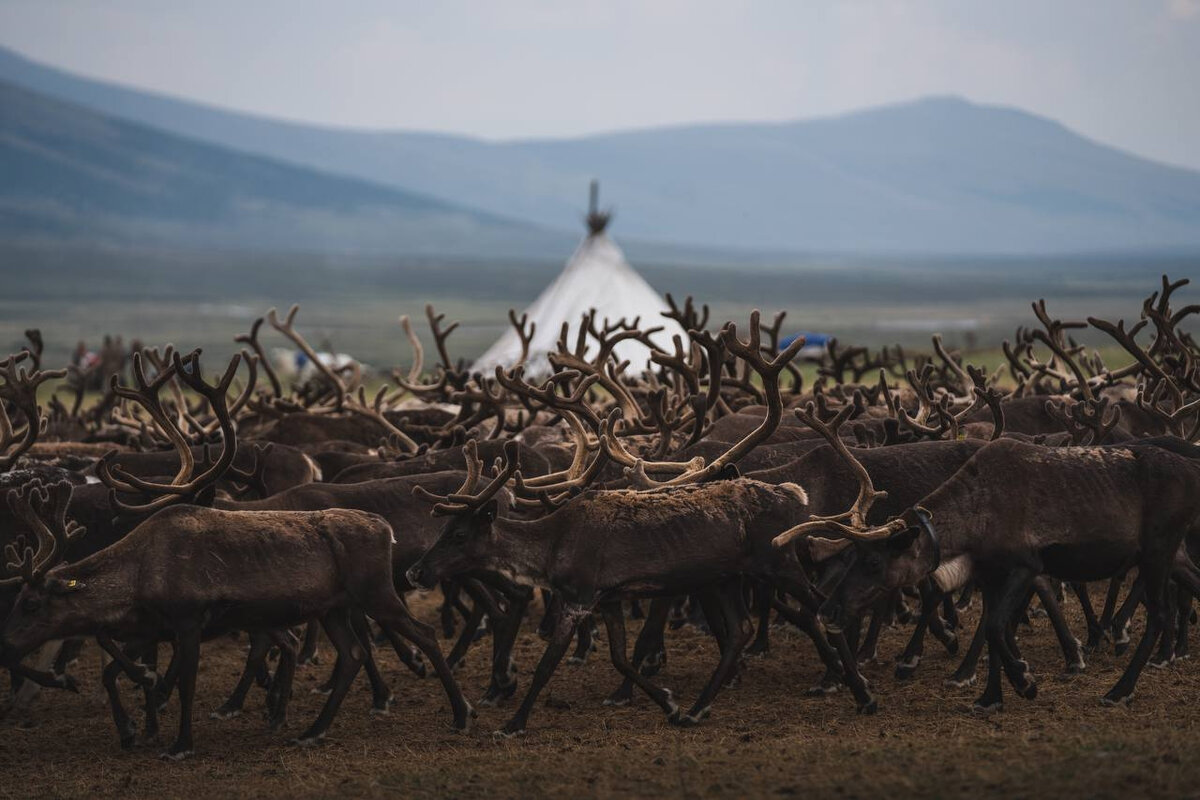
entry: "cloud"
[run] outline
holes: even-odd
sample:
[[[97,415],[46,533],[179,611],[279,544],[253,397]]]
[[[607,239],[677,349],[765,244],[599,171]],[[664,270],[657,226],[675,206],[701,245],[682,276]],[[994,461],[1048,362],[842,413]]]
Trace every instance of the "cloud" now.
[[[1200,15],[1200,0],[1168,0],[1167,6],[1168,14],[1172,17],[1178,19],[1192,19]]]

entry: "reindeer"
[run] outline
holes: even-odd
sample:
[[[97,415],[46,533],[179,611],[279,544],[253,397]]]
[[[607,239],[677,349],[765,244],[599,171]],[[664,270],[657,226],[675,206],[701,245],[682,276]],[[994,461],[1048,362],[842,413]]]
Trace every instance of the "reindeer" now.
[[[483,570],[509,572],[519,579],[553,591],[562,600],[562,611],[522,704],[499,733],[507,737],[524,731],[536,698],[560,662],[580,620],[595,610],[602,615],[608,632],[611,658],[618,671],[648,694],[675,725],[696,725],[709,714],[713,699],[730,676],[752,632],[742,593],[741,575],[767,578],[815,606],[815,597],[796,554],[774,550],[769,543],[782,526],[807,517],[807,498],[802,488],[793,484],[773,485],[741,478],[694,483],[726,475],[726,468],[773,429],[781,413],[777,376],[804,343],[800,340],[769,362],[762,355],[757,311],[751,318],[751,342],[741,343],[732,324],[723,333],[724,342],[757,370],[765,383],[771,409],[759,429],[712,463],[690,470],[651,490],[586,491],[540,519],[525,521],[502,517],[496,495],[511,476],[521,485],[515,447],[509,448],[501,471],[479,492],[474,481],[466,481],[460,491],[441,499],[434,511],[451,517],[436,544],[408,572],[411,583],[428,587],[449,576]],[[622,599],[683,593],[699,596],[721,648],[721,661],[690,711],[682,713],[668,690],[657,687],[633,668],[626,656]],[[861,711],[871,713],[876,707],[843,638],[837,641],[842,664]],[[628,455],[602,434],[601,451],[617,460]],[[634,479],[646,480],[640,461],[635,460]],[[561,488],[543,489],[547,496]]]
[[[319,716],[296,743],[311,746],[322,739],[362,663],[364,648],[350,625],[350,613],[359,610],[416,643],[434,666],[450,698],[455,728],[465,728],[473,711],[461,694],[427,626],[414,620],[394,591],[391,573],[392,531],[383,518],[363,512],[336,509],[318,512],[229,512],[193,506],[175,506],[159,512],[114,545],[74,564],[59,564],[65,544],[75,532],[66,517],[72,487],[66,482],[7,494],[10,507],[36,535],[39,547],[9,548],[9,559],[24,584],[3,631],[3,657],[11,666],[43,642],[73,636],[99,636],[102,641],[173,641],[176,647],[181,716],[178,737],[164,756],[174,759],[186,757],[193,750],[192,711],[201,640],[234,630],[273,633],[318,617],[339,655],[335,685]],[[273,722],[281,722],[286,708],[288,680],[281,681],[271,712]]]

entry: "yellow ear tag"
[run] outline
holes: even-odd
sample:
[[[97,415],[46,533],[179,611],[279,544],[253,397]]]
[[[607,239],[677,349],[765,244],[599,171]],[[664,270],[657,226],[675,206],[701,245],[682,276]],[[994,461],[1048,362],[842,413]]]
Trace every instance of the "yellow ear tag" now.
[[[77,580],[71,579],[66,584],[67,588],[72,589],[77,586]]]

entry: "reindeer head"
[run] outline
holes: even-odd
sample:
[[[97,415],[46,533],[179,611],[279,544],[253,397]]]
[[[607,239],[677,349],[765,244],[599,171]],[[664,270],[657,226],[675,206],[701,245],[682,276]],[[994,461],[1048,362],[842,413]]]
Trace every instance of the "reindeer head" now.
[[[33,536],[37,544],[36,549],[23,534],[5,548],[9,577],[0,581],[0,586],[22,586],[3,631],[3,659],[14,664],[25,654],[40,644],[56,636],[63,608],[72,602],[71,596],[84,588],[83,584],[60,574],[54,568],[63,558],[69,542],[85,530],[65,517],[72,493],[71,483],[64,481],[46,486],[35,480],[16,490],[7,492],[7,501],[14,516]]]
[[[454,575],[492,567],[490,555],[494,552],[492,525],[501,512],[498,494],[505,483],[519,471],[519,453],[517,444],[511,440],[505,444],[503,462],[497,466],[495,477],[480,491],[475,491],[483,470],[477,452],[475,441],[471,439],[464,448],[467,462],[467,476],[458,492],[446,496],[434,495],[420,486],[414,487],[414,493],[434,502],[433,514],[449,517],[437,541],[406,573],[407,580],[415,586],[431,588],[444,579]]]
[[[818,612],[822,622],[833,632],[839,631],[850,617],[859,615],[886,591],[915,583],[937,566],[940,559],[936,534],[930,523],[930,513],[918,506],[880,526],[867,526],[868,513],[875,501],[886,497],[886,493],[875,489],[869,473],[847,448],[838,433],[854,409],[852,404],[846,406],[830,421],[821,421],[814,403],[808,403],[804,409],[794,409],[796,416],[825,439],[852,470],[860,485],[859,494],[849,511],[830,516],[816,516],[779,534],[772,543],[780,548],[798,537],[809,536],[809,555],[815,562],[824,562],[853,546],[852,554],[839,556],[836,570],[831,570],[822,584],[835,586]],[[841,539],[824,538],[831,532],[840,533]]]
[[[814,538],[809,549],[814,557],[837,562],[828,582],[834,584],[818,613],[819,618],[830,632],[837,633],[852,619],[864,613],[871,605],[888,591],[915,583],[925,576],[936,562],[931,540],[922,536],[922,524],[916,515],[926,513],[918,510],[907,512],[902,519],[913,516],[915,523],[873,539],[847,538],[834,540]]]

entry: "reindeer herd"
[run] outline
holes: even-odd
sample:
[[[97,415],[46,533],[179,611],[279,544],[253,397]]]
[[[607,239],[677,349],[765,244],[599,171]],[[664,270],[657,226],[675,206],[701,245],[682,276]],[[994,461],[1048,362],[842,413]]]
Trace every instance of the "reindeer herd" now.
[[[464,730],[475,715],[453,672],[477,641],[490,642],[490,677],[479,704],[520,703],[498,735],[520,734],[562,659],[585,660],[602,622],[611,661],[622,681],[605,702],[624,706],[639,689],[677,726],[698,725],[719,693],[739,681],[749,656],[768,652],[773,621],[795,626],[810,640],[823,668],[808,694],[848,691],[861,713],[878,708],[859,665],[875,657],[883,627],[912,624],[895,676],[912,678],[929,634],[953,655],[969,639],[952,684],[971,685],[986,645],[986,684],[975,705],[981,713],[1001,709],[1004,676],[1018,696],[1032,700],[1038,687],[1017,643],[1017,625],[1031,613],[1048,616],[1069,672],[1085,670],[1085,655],[1109,639],[1124,654],[1134,618],[1143,610],[1140,639],[1104,704],[1129,703],[1144,667],[1186,656],[1200,574],[1192,558],[1200,535],[1200,350],[1186,328],[1200,306],[1174,307],[1173,296],[1187,281],[1164,280],[1133,322],[1061,321],[1036,302],[1034,327],[1018,329],[994,374],[973,366],[935,337],[929,355],[830,345],[822,356],[800,355],[803,339],[780,348],[782,313],[769,326],[753,313],[745,338],[732,322],[710,330],[708,308],[667,300],[687,335],[660,349],[653,320],[582,319],[573,335],[565,324],[546,380],[526,380],[526,359],[486,376],[451,358],[443,317],[427,310],[438,362],[426,370],[422,342],[403,318],[414,362],[371,395],[358,368],[325,365],[296,328],[297,309],[257,320],[219,378],[204,376],[199,351],[142,349],[111,376],[44,368],[41,334],[0,362],[0,619],[0,660],[11,676],[10,718],[28,719],[40,686],[75,690],[74,658],[93,641],[104,652],[102,679],[122,747],[134,745],[140,728],[123,703],[122,681],[140,698],[143,737],[157,736],[161,709],[177,694],[180,730],[165,756],[181,759],[193,750],[192,719],[204,641],[238,635],[247,645],[243,674],[213,717],[235,716],[261,685],[271,730],[284,726],[298,666],[310,664],[323,634],[336,655],[319,715],[296,742],[319,743],[361,672],[370,683],[373,711],[386,712],[393,697],[378,664],[389,650],[418,677],[432,669],[447,694],[453,727]],[[667,630],[688,623],[714,636],[720,657],[697,698],[685,705],[655,679],[666,669]],[[264,323],[309,357],[319,373],[302,385],[285,387],[263,354]],[[514,649],[536,600],[545,648],[520,699]],[[413,617],[405,598],[423,589],[441,592],[440,633],[456,640],[444,654],[435,628]],[[1073,338],[1084,327],[1121,349],[1123,366],[1113,369]],[[653,350],[645,369],[616,360],[615,345],[634,338]],[[1063,604],[1081,605],[1086,641],[1075,638]],[[959,615],[978,594],[983,614],[972,630]],[[510,317],[527,347],[533,327]],[[641,620],[630,655],[626,624]]]

